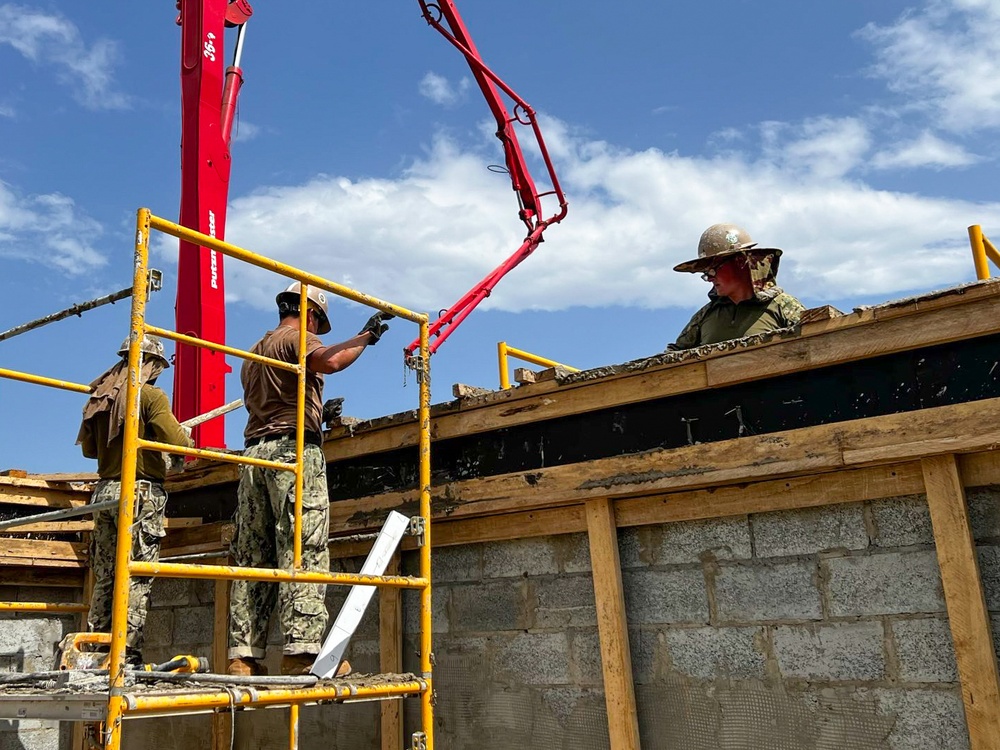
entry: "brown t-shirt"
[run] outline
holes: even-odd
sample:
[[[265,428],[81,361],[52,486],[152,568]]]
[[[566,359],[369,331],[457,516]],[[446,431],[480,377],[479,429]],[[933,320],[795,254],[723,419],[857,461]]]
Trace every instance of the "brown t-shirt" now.
[[[295,431],[296,423],[297,373],[246,360],[241,368],[241,380],[244,392],[244,401],[249,417],[244,433],[246,440]],[[298,363],[299,330],[286,326],[280,326],[267,334],[250,350],[255,354],[291,363]],[[320,434],[321,430],[323,375],[307,369],[304,430]],[[307,356],[324,346],[315,334],[307,332],[306,337]]]
[[[166,393],[154,386],[145,383],[140,390],[139,425],[138,433],[143,439],[189,447],[191,443],[171,411]],[[119,480],[121,476],[124,436],[123,431],[108,443],[110,412],[103,411],[84,423],[81,444],[83,456],[98,459],[98,473],[101,478]],[[166,466],[163,454],[158,450],[138,450],[137,463],[137,478],[162,482],[166,474]]]

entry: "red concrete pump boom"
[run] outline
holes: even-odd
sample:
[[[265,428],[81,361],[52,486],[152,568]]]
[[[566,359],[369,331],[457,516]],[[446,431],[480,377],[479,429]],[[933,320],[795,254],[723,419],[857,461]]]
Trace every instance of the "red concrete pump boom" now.
[[[224,240],[231,160],[230,147],[233,116],[243,78],[240,62],[245,24],[253,12],[248,0],[177,0],[182,37],[181,66],[182,99],[181,182],[180,224]],[[483,62],[452,0],[418,0],[425,20],[463,54],[498,124],[497,136],[503,145],[506,169],[518,198],[519,216],[529,232],[519,249],[445,312],[430,327],[432,354],[505,275],[532,253],[542,241],[545,228],[564,219],[568,208],[535,117],[535,111]],[[175,326],[179,332],[218,343],[225,342],[225,321],[223,257],[210,249],[180,242]],[[174,410],[182,422],[225,404],[225,376],[230,370],[222,354],[178,343],[174,375]],[[540,193],[531,177],[515,131],[518,124],[531,127],[552,188]],[[194,437],[197,447],[224,447],[224,423],[221,416],[194,429]],[[226,27],[236,27],[237,39],[233,65],[224,67],[223,41]],[[546,219],[541,208],[541,197],[554,194],[559,207]],[[404,351],[409,358],[416,351],[420,341],[413,341]],[[503,94],[513,102],[513,115],[508,111]]]
[[[497,122],[497,136],[503,147],[507,172],[518,197],[520,218],[527,227],[528,235],[512,255],[445,311],[430,326],[430,354],[434,353],[455,329],[492,291],[501,278],[531,254],[543,240],[543,233],[549,225],[560,222],[567,214],[567,204],[539,127],[534,110],[484,63],[465,25],[452,0],[419,1],[425,20],[463,54]],[[531,177],[515,131],[517,123],[531,128],[548,174],[551,190],[539,193]],[[547,218],[543,217],[540,198],[545,195],[555,195],[558,205],[556,212]],[[419,340],[415,340],[403,351],[409,359],[419,347]],[[512,117],[501,95],[501,91],[514,103]]]

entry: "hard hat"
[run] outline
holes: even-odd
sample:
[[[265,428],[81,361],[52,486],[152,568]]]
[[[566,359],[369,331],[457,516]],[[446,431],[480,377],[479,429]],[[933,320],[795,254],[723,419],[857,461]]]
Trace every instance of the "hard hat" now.
[[[158,337],[149,334],[145,334],[141,344],[141,352],[146,355],[158,358],[163,362],[165,368],[170,366],[162,343]],[[127,337],[122,343],[118,352],[120,356],[128,356],[131,337]]]
[[[676,265],[673,270],[680,272],[698,273],[704,271],[716,263],[719,258],[748,252],[761,253],[773,253],[777,258],[783,252],[776,248],[758,248],[756,243],[744,229],[734,224],[723,223],[713,225],[702,233],[698,246],[698,258]]]
[[[314,304],[319,320],[318,331],[320,335],[330,332],[329,311],[326,294],[322,290],[309,285],[307,292],[307,299]],[[299,307],[301,284],[296,281],[291,284],[276,296],[276,302],[279,306],[279,312],[285,306],[286,311],[297,312]]]

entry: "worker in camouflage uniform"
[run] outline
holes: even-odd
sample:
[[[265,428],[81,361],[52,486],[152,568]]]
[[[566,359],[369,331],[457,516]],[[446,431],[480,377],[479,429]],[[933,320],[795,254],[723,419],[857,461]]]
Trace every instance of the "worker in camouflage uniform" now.
[[[713,284],[709,294],[710,301],[695,314],[668,350],[679,350],[736,339],[796,325],[804,308],[800,302],[776,285],[776,277],[782,250],[775,248],[759,248],[744,229],[732,224],[716,224],[705,230],[699,241],[697,258],[677,265],[675,271],[702,274],[703,279]]]
[[[120,494],[128,370],[127,360],[129,344],[127,339],[120,348],[121,360],[91,384],[92,392],[83,410],[83,419],[77,440],[85,457],[97,459],[99,480],[91,496],[90,504],[118,500]],[[160,542],[165,533],[163,519],[167,496],[163,484],[166,474],[164,454],[158,451],[139,450],[137,459],[135,524],[133,528],[132,560],[148,562],[158,561]],[[191,446],[190,436],[172,414],[166,393],[153,385],[158,375],[169,366],[162,343],[155,337],[146,334],[141,346],[139,409],[139,436],[143,439],[181,446]],[[111,633],[111,626],[117,531],[117,508],[97,511],[94,515],[91,556],[94,584],[88,619],[91,631]],[[143,631],[152,579],[147,577],[130,577],[125,660],[134,667],[142,664]]]
[[[298,362],[299,331],[303,321],[306,326],[307,367],[303,465],[302,540],[302,568],[329,572],[329,500],[321,433],[323,374],[341,371],[355,362],[367,345],[375,344],[387,328],[384,320],[392,316],[379,313],[372,317],[357,336],[327,348],[317,336],[331,331],[326,294],[312,287],[308,288],[308,308],[304,317],[300,315],[300,286],[298,281],[277,295],[280,323],[252,347],[253,353],[291,363]],[[229,651],[229,674],[243,676],[264,674],[263,663],[270,615],[277,600],[284,643],[281,671],[285,674],[307,674],[319,652],[328,620],[324,584],[234,581],[231,592]],[[236,566],[290,569],[293,563],[295,476],[292,472],[241,465],[232,553]],[[245,405],[250,415],[245,429],[245,456],[272,461],[295,463],[297,374],[249,360],[244,363],[241,373]],[[337,674],[344,675],[351,669],[345,661]]]

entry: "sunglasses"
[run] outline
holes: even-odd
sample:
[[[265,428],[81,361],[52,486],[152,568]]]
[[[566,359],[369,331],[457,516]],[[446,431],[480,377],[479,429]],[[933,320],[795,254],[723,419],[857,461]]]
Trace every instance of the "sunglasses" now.
[[[715,263],[701,273],[702,280],[709,281],[717,275],[718,270],[728,263],[736,259],[737,256],[730,256]]]

